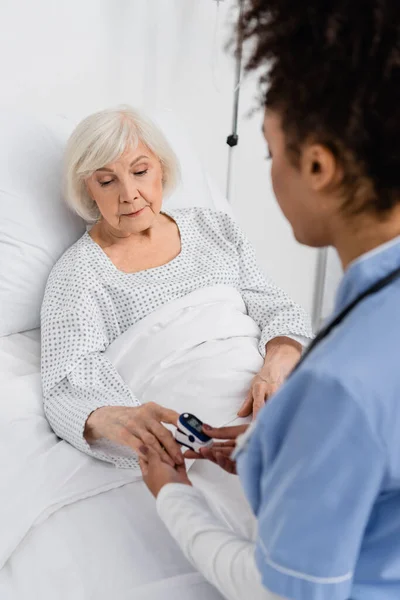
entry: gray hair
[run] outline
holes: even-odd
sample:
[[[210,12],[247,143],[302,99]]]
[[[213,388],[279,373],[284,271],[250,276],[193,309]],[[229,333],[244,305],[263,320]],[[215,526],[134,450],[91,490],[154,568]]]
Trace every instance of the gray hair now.
[[[68,141],[65,154],[65,169],[64,173],[65,197],[67,203],[71,209],[89,223],[95,222],[100,216],[96,203],[88,194],[86,186],[86,180],[93,172],[118,159],[128,147],[135,149],[141,142],[158,157],[161,164],[163,176],[163,190],[166,195],[174,190],[180,178],[180,168],[178,159],[161,130],[147,117],[143,113],[128,106],[123,106],[112,109],[108,109],[92,114],[79,123],[71,135]]]

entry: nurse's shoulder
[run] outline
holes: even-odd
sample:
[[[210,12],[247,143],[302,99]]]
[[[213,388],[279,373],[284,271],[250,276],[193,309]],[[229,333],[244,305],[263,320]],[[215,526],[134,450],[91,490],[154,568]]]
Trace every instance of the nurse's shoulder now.
[[[347,391],[351,401],[357,403],[367,419],[374,434],[384,444],[389,446],[392,451],[396,448],[400,457],[400,437],[397,432],[400,419],[400,405],[398,400],[400,385],[399,347],[400,343],[400,282],[392,285],[363,301],[331,335],[318,346],[308,359],[316,380],[320,386],[324,379],[337,380]]]

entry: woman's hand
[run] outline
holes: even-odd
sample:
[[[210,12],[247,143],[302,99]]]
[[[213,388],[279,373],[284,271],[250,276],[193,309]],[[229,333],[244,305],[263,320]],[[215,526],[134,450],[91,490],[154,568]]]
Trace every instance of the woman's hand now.
[[[124,445],[131,448],[141,456],[140,447],[146,446],[154,450],[162,460],[173,466],[177,464],[181,466],[184,462],[181,450],[170,431],[161,424],[166,423],[176,426],[179,416],[177,412],[163,407],[155,403],[150,402],[138,407],[123,407],[115,406],[102,407],[94,411],[86,421],[84,436],[89,444],[101,439],[105,439],[120,445]]]
[[[280,337],[272,340],[267,344],[265,361],[263,366],[259,373],[255,376],[251,383],[250,389],[242,406],[238,414],[239,417],[246,417],[253,413],[253,419],[255,419],[258,413],[268,399],[279,389],[295,366],[300,358],[302,347],[298,342],[285,337]]]
[[[235,448],[238,436],[243,435],[249,426],[245,425],[233,426],[229,427],[213,428],[207,425],[202,426],[205,434],[212,438],[225,441],[215,442],[211,448],[201,448],[199,455],[193,451],[189,450],[185,453],[185,458],[192,459],[207,459],[216,464],[231,474],[237,474],[236,467],[236,461],[231,458],[232,453]]]
[[[186,468],[184,463],[173,467],[161,460],[159,453],[148,447],[140,446],[140,456],[139,461],[144,481],[150,491],[156,498],[163,487],[169,483],[178,483],[188,485],[192,485],[187,475]]]

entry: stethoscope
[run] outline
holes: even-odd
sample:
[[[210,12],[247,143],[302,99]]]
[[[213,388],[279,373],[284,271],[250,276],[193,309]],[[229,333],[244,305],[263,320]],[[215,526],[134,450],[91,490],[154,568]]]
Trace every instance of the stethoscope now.
[[[400,268],[397,268],[386,276],[378,281],[358,296],[346,307],[329,323],[321,330],[310,344],[295,367],[290,374],[288,379],[295,373],[314,350],[335,328],[339,326],[360,303],[367,298],[377,293],[388,286],[392,283],[400,278]],[[235,460],[240,453],[244,450],[254,430],[256,422],[254,421],[244,434],[238,437],[236,446],[231,455],[231,459]]]
[[[321,330],[310,344],[293,370],[290,376],[300,367],[310,354],[335,328],[339,326],[354,309],[364,300],[368,297],[377,293],[388,286],[392,283],[400,278],[400,268],[397,268],[386,276],[378,281],[358,296],[346,307],[329,323]]]

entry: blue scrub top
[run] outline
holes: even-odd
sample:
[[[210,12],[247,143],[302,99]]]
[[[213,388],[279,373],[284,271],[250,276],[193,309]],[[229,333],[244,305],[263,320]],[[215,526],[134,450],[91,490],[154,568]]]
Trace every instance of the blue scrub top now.
[[[244,450],[238,457],[238,469],[245,491],[259,522],[256,558],[265,588],[291,600],[400,600],[400,280],[365,300],[315,349],[277,394],[264,407]],[[349,267],[339,289],[334,316],[370,286],[400,266],[400,238],[364,256]]]

